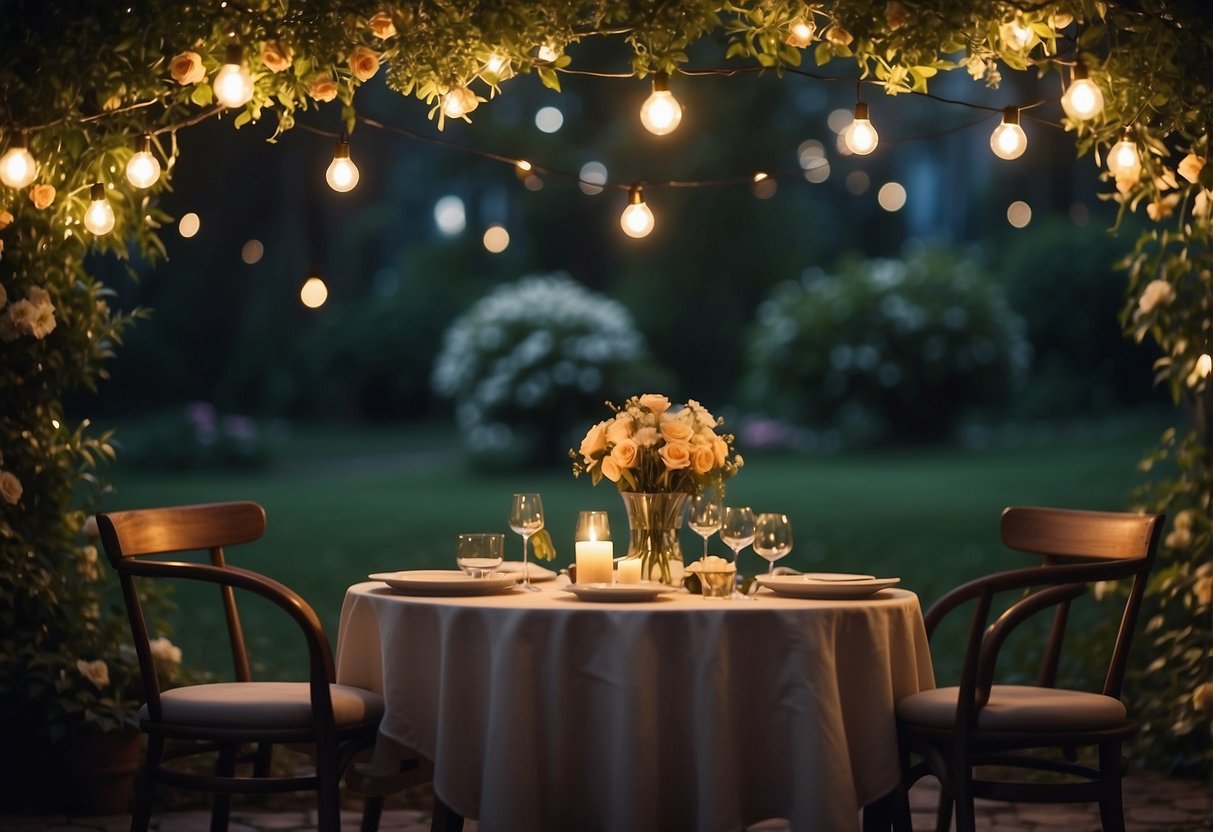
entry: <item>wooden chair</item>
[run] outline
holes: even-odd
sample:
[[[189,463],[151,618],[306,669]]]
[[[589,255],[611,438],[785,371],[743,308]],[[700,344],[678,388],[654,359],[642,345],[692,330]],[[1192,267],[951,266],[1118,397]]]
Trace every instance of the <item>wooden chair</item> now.
[[[384,706],[379,694],[336,684],[330,646],[315,611],[300,596],[274,579],[225,563],[224,547],[255,541],[262,535],[266,523],[263,507],[251,502],[233,502],[108,513],[95,518],[104,549],[120,580],[140,667],[146,702],[140,713],[142,730],[148,734],[147,755],[131,822],[132,832],[144,832],[148,827],[157,783],[213,792],[211,832],[226,831],[232,794],[317,790],[319,830],[340,831],[339,780],[352,755],[374,743]],[[151,653],[148,631],[135,579],[184,579],[218,584],[225,614],[236,681],[162,689]],[[245,590],[269,599],[297,623],[307,647],[310,678],[305,682],[253,682],[234,590]],[[274,744],[301,744],[314,754],[314,774],[273,775],[270,764]],[[217,751],[214,773],[167,764],[173,759]],[[143,559],[147,556],[197,550],[208,550],[210,563]],[[366,801],[362,830],[376,830],[383,798],[373,796]],[[249,746],[253,746],[251,774],[238,773],[237,764]]]
[[[973,832],[975,825],[973,798],[1049,803],[1098,802],[1104,831],[1120,832],[1124,829],[1121,783],[1124,768],[1120,744],[1135,731],[1120,697],[1130,643],[1164,523],[1165,516],[1020,507],[1003,511],[1000,537],[1008,548],[1045,556],[1044,566],[1003,572],[972,581],[945,594],[925,614],[928,637],[947,614],[964,602],[975,602],[959,686],[924,691],[899,700],[896,709],[903,778],[894,824],[898,830],[910,829],[907,788],[923,775],[933,772],[942,782],[936,830],[948,830],[955,805],[957,832]],[[1131,580],[1127,599],[1116,604],[1120,619],[1102,688],[1099,693],[1055,688],[1070,603],[1096,581]],[[1034,614],[1055,607],[1050,634],[1043,650],[1039,677],[1035,685],[994,684],[994,671],[999,652],[1010,632]],[[1053,777],[1019,780],[983,779],[987,770],[975,771],[975,766],[995,766],[996,776],[1021,768],[1055,773]],[[994,596],[1004,592],[1019,592],[1021,597],[987,627]],[[1077,749],[1098,748],[1097,762],[1079,764]],[[922,761],[911,768],[911,754],[921,755]]]

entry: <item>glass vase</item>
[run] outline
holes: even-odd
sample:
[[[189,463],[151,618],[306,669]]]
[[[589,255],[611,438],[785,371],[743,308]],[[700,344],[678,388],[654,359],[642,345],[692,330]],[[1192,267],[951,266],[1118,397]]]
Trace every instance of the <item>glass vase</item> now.
[[[642,578],[676,586],[681,585],[683,574],[683,555],[680,547],[679,534],[689,494],[684,492],[645,493],[641,492],[619,492],[625,506],[629,529],[629,543],[627,558],[640,558]]]

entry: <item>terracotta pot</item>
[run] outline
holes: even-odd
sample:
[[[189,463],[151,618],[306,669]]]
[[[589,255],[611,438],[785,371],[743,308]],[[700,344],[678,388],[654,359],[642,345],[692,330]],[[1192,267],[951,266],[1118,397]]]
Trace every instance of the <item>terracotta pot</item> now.
[[[62,750],[75,799],[76,811],[86,815],[112,815],[130,812],[135,776],[139,768],[141,753],[141,734],[136,729],[105,733],[93,730],[85,730],[69,736],[62,741]]]

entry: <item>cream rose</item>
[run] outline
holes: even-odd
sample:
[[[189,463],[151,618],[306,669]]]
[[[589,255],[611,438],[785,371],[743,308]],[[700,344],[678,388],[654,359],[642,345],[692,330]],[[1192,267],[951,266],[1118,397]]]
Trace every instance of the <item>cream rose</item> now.
[[[262,43],[261,58],[264,65],[273,73],[278,73],[290,68],[293,62],[293,51],[289,44],[282,40],[270,40]]]
[[[51,303],[49,294],[46,289],[39,287],[31,287],[27,294],[27,299],[36,305],[48,305]]]
[[[30,325],[30,334],[39,340],[44,338],[56,328],[57,323],[54,314],[54,308],[49,304],[35,305],[34,317]]]
[[[170,62],[170,73],[174,81],[181,85],[189,85],[201,82],[206,77],[201,57],[195,52],[187,51],[174,56]]]
[[[1194,184],[1198,182],[1199,175],[1205,163],[1203,159],[1193,154],[1188,154],[1179,164],[1177,168],[1179,175],[1189,182]]]
[[[309,87],[309,95],[315,100],[321,102],[329,102],[336,98],[338,91],[338,84],[330,75],[319,75],[311,80]]]
[[[668,470],[674,470],[686,469],[690,466],[693,447],[689,442],[681,441],[668,442],[658,452]]]
[[[853,35],[848,31],[840,26],[835,25],[826,30],[825,37],[830,43],[841,46],[847,46],[854,40]]]
[[[397,31],[390,14],[384,11],[380,11],[370,18],[368,22],[370,30],[375,37],[381,39],[386,39],[396,35]]]
[[[16,505],[19,501],[23,492],[23,487],[20,481],[15,475],[8,471],[0,471],[0,495],[5,501],[11,505]]]
[[[1175,290],[1167,280],[1155,279],[1148,283],[1139,299],[1138,306],[1141,313],[1148,314],[1161,305],[1167,305],[1175,299]]]
[[[108,667],[103,660],[86,661],[81,659],[76,662],[77,671],[99,689],[102,689],[108,685],[110,681]]]
[[[355,49],[348,59],[348,65],[354,77],[363,82],[368,81],[377,73],[379,66],[379,54],[365,46],[360,46]]]
[[[176,646],[167,637],[159,637],[149,642],[150,650],[153,659],[171,664],[180,664],[182,657],[182,652],[180,648]]]
[[[694,434],[694,429],[684,420],[676,416],[662,418],[660,426],[661,433],[667,442],[689,442]]]
[[[612,420],[607,423],[606,435],[608,443],[618,443],[626,439],[632,439],[635,431],[635,419],[629,414],[625,412],[621,412]]]
[[[693,471],[698,474],[705,474],[711,471],[715,466],[715,455],[711,446],[699,445],[694,445],[690,460],[690,466]]]
[[[631,468],[635,467],[639,460],[639,448],[633,440],[629,439],[623,439],[614,445],[609,458],[621,468]]]
[[[641,406],[648,409],[655,414],[659,415],[665,412],[671,406],[668,397],[658,394],[644,394],[639,397],[639,402]]]
[[[29,300],[20,300],[8,306],[8,316],[20,334],[32,334],[34,323],[37,314],[37,306]]]
[[[591,427],[580,444],[579,452],[588,464],[595,456],[605,449],[607,441],[607,422],[600,422]]]
[[[622,473],[622,469],[616,461],[609,455],[602,459],[601,464],[601,469],[604,476],[612,482],[618,482]]]
[[[39,184],[32,187],[28,196],[36,209],[42,210],[50,206],[54,201],[56,194],[56,189],[52,186],[48,184]]]

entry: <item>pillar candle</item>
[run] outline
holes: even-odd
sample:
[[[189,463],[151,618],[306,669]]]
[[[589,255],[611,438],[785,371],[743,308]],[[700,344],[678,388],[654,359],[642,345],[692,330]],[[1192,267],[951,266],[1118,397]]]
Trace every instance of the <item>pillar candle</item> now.
[[[618,572],[617,579],[619,584],[633,584],[640,583],[642,579],[641,566],[641,562],[639,558],[628,558],[620,561],[617,566]]]
[[[613,545],[612,541],[575,541],[575,554],[577,573],[576,577],[579,584],[600,583],[612,583]]]

